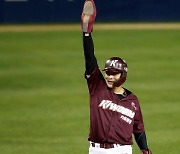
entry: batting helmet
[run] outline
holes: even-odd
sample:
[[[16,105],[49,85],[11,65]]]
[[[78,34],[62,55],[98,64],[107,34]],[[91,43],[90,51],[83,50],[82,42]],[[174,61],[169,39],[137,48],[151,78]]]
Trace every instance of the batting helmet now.
[[[111,57],[111,58],[107,60],[105,64],[105,68],[103,70],[104,72],[105,70],[108,75],[113,74],[121,73],[121,75],[120,79],[115,82],[114,85],[114,86],[118,87],[123,84],[126,80],[128,67],[127,68],[127,63],[125,62],[126,61],[118,57]]]

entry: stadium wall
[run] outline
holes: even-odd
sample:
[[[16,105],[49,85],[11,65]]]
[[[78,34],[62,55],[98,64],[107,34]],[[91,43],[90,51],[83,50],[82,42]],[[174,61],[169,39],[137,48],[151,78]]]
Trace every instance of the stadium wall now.
[[[0,0],[0,23],[56,23],[63,22],[61,23],[72,22],[79,22],[84,0]],[[106,21],[107,22],[115,22],[119,21],[124,22],[133,22],[131,21],[139,22],[143,21],[144,22],[163,22],[180,21],[180,10],[179,8],[180,4],[180,0],[126,0],[122,1],[118,0],[96,0],[97,10],[98,16],[97,21],[102,22]]]

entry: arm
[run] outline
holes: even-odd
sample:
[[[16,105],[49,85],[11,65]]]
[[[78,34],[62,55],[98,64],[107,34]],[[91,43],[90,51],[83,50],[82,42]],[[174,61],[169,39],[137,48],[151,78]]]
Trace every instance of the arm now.
[[[97,66],[97,61],[95,56],[94,53],[94,48],[93,41],[91,35],[92,34],[88,34],[88,35],[85,33],[83,33],[83,43],[84,51],[85,63],[86,71],[86,75],[90,75],[93,71],[98,65]]]
[[[152,153],[148,148],[146,137],[146,136],[145,132],[141,132],[143,133],[134,133],[134,135],[136,142],[140,149],[142,154],[152,154]]]
[[[134,120],[133,132],[135,139],[136,142],[141,151],[141,154],[152,154],[152,153],[148,147],[147,142],[146,136],[144,128],[144,124],[141,110],[138,99],[137,98],[137,103],[138,107],[137,108],[136,107],[137,111],[135,115]]]
[[[96,8],[93,0],[86,0],[84,4],[84,6],[81,18],[81,23],[83,34],[83,43],[84,53],[85,61],[86,71],[86,75],[91,75],[91,74],[96,67],[98,66],[96,58],[94,54],[94,46],[93,41],[91,35],[92,30],[94,21],[96,16]]]

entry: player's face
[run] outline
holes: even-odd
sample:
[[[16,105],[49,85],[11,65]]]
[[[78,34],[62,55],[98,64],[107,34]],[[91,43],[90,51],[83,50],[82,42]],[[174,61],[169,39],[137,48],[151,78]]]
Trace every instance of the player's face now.
[[[114,83],[118,81],[120,79],[121,75],[121,73],[111,73],[111,74],[107,72],[106,71],[104,76],[106,83],[109,88],[113,88],[114,87]]]

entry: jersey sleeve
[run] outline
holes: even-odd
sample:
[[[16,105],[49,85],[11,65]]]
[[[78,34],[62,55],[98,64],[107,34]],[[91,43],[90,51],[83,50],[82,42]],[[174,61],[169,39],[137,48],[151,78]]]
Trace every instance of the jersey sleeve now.
[[[94,52],[94,45],[93,40],[91,36],[91,34],[86,35],[86,33],[83,33],[83,43],[84,53],[85,61],[86,73],[87,75],[91,75],[91,74],[98,65],[97,62]]]
[[[137,101],[137,111],[135,115],[134,120],[133,133],[139,133],[144,132],[144,127],[143,118],[141,110],[138,99]]]
[[[86,78],[89,91],[90,95],[91,95],[95,94],[98,89],[102,88],[106,85],[105,82],[104,78],[101,72],[98,67],[96,67],[93,72],[92,72],[90,76],[85,74],[85,78]]]

